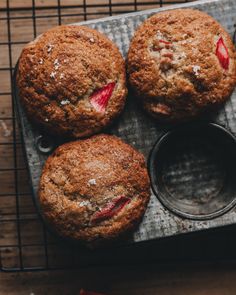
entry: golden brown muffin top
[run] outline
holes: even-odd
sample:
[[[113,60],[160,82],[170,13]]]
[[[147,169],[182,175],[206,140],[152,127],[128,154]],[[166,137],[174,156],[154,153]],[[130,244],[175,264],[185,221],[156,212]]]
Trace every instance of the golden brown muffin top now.
[[[111,239],[116,237],[130,229],[140,220],[145,211],[150,194],[150,188],[149,179],[143,155],[130,146],[114,136],[106,135],[97,135],[85,140],[68,143],[61,146],[48,158],[42,173],[39,189],[39,198],[44,217],[60,235],[77,240],[88,242],[93,242],[97,240],[102,240]]]
[[[173,121],[194,116],[209,107],[220,104],[226,100],[232,92],[235,86],[236,80],[236,73],[235,50],[229,35],[216,20],[201,11],[189,9],[178,9],[158,13],[146,20],[137,30],[131,43],[128,55],[128,67],[129,79],[131,84],[143,103],[145,108],[153,115],[159,118]]]
[[[48,130],[54,133],[76,137],[87,136],[98,131],[103,127],[107,125],[122,111],[125,101],[126,94],[125,77],[125,68],[123,59],[117,47],[105,36],[97,31],[83,26],[59,26],[45,32],[24,48],[20,57],[18,66],[17,81],[21,100],[30,118],[34,121],[42,125]]]

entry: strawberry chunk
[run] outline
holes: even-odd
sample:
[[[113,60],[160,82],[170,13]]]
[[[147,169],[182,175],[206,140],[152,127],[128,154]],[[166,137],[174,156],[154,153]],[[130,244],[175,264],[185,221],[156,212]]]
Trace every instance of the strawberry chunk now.
[[[106,295],[104,294],[91,291],[86,291],[83,289],[80,290],[80,295]]]
[[[102,88],[97,90],[93,92],[89,99],[93,107],[99,112],[104,113],[109,100],[113,92],[115,86],[115,82],[111,82]]]
[[[162,43],[166,44],[167,45],[173,45],[171,43],[162,39],[159,39],[159,42]]]
[[[220,37],[217,42],[216,47],[216,56],[217,56],[220,63],[222,67],[226,70],[228,69],[229,65],[229,57],[228,50],[224,43],[224,41],[222,37]]]
[[[169,49],[173,46],[171,42],[166,41],[162,39],[157,39],[153,41],[153,50],[155,51],[159,51],[163,49],[164,48]]]
[[[115,198],[105,206],[105,207],[93,214],[91,221],[92,223],[96,223],[101,221],[112,217],[123,209],[123,207],[127,205],[130,201],[130,199],[125,196],[119,196]]]

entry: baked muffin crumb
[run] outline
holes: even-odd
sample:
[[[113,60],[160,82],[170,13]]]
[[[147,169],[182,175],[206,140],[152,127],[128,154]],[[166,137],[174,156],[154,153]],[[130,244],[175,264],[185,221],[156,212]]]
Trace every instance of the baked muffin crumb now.
[[[113,122],[123,109],[127,93],[124,61],[118,49],[115,44],[102,34],[95,30],[82,26],[58,26],[44,33],[26,46],[23,50],[19,60],[17,74],[17,83],[21,100],[24,107],[29,118],[47,131],[57,135],[71,137],[84,137],[96,133]]]
[[[203,113],[214,109],[226,101],[232,93],[236,83],[236,55],[234,47],[229,35],[218,22],[208,15],[200,11],[191,9],[178,9],[161,12],[147,19],[137,30],[131,42],[128,54],[128,71],[130,83],[146,111],[153,116],[158,119],[170,122],[185,121],[196,117]]]
[[[85,140],[67,143],[57,148],[55,152],[48,158],[45,164],[40,181],[39,190],[39,199],[44,217],[45,219],[58,234],[64,237],[91,245],[103,243],[117,238],[133,229],[140,221],[146,209],[150,194],[150,186],[148,174],[143,155],[130,146],[114,136],[106,135],[97,135]]]

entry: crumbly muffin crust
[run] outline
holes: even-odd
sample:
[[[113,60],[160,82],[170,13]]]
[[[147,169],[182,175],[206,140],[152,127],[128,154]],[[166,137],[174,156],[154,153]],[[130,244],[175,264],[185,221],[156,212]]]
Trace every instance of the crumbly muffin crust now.
[[[55,152],[48,158],[44,167],[41,178],[39,188],[39,200],[45,219],[61,236],[90,244],[98,243],[114,239],[132,229],[141,219],[145,211],[150,195],[150,186],[148,174],[143,155],[130,146],[114,136],[106,135],[96,135],[88,139],[67,143],[57,148]]]
[[[79,137],[88,136],[99,131],[104,127],[110,124],[120,113],[124,107],[127,91],[125,77],[125,68],[124,61],[118,49],[115,44],[102,34],[97,31],[84,26],[70,26],[56,27],[44,33],[26,46],[23,50],[18,63],[17,79],[17,83],[21,100],[29,117],[35,122],[39,124],[52,133],[72,137]]]
[[[236,83],[236,57],[235,50],[230,37],[218,22],[208,15],[198,10],[186,9],[178,9],[158,13],[145,21],[137,30],[131,42],[128,54],[128,66],[129,82],[140,99],[145,109],[153,116],[161,120],[172,121],[180,121],[189,119],[195,117],[201,113],[220,105],[231,95]]]

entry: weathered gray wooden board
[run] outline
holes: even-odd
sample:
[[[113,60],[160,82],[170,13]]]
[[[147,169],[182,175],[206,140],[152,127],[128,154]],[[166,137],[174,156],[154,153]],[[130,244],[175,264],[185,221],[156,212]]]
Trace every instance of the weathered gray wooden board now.
[[[80,23],[94,28],[104,33],[116,43],[125,57],[128,50],[130,40],[133,35],[135,30],[145,19],[153,14],[163,10],[186,7],[190,7],[202,10],[216,18],[232,36],[234,31],[234,25],[236,22],[236,0],[203,0],[185,4],[150,10],[113,17]],[[134,234],[131,240],[138,242],[184,233],[232,224],[236,222],[236,210],[234,209],[220,217],[211,220],[197,221],[184,219],[173,214],[163,207],[155,195],[152,194],[150,202],[144,218],[141,224]],[[158,127],[157,123],[146,116],[141,112],[133,100],[131,96],[129,96],[127,105],[123,114],[117,123],[109,132],[114,133],[141,151],[148,157],[150,150],[157,139],[163,131]],[[17,95],[16,99],[18,107],[27,157],[35,199],[37,200],[37,189],[42,167],[47,156],[40,154],[36,147],[35,140],[40,133],[28,121],[19,103]],[[235,91],[230,100],[215,118],[211,118],[211,121],[217,122],[226,127],[234,134],[236,134],[236,122],[235,118],[236,102],[236,93]]]

